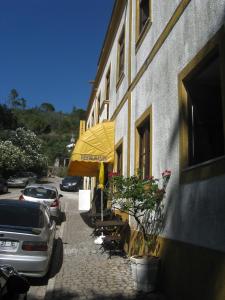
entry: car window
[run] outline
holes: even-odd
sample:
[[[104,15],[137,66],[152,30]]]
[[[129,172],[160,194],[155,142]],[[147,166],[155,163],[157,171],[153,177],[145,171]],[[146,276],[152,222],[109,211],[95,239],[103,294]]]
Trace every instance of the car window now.
[[[40,199],[55,199],[56,197],[56,191],[53,190],[40,187],[30,187],[25,189],[24,190],[24,195]]]
[[[18,206],[14,207],[12,206],[0,205],[0,225],[19,226],[37,228],[42,228],[44,225],[44,218],[43,213],[39,208],[23,207]]]

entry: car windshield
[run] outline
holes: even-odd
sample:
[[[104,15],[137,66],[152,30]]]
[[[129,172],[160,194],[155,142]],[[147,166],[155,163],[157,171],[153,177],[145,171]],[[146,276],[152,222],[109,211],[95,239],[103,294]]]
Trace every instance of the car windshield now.
[[[36,228],[42,228],[44,225],[44,219],[42,211],[38,208],[27,207],[17,206],[15,207],[10,205],[8,206],[4,205],[0,205],[0,225],[17,226]]]
[[[56,191],[53,191],[55,190],[39,187],[29,187],[24,190],[24,195],[40,199],[55,199],[56,197]]]
[[[79,181],[79,177],[77,176],[73,176],[71,177],[66,177],[65,176],[64,181],[69,182],[75,182]]]

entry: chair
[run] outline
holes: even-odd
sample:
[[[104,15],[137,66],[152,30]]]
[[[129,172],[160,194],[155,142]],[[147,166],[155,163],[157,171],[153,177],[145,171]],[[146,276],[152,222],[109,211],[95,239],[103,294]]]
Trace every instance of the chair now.
[[[123,226],[118,226],[115,231],[114,231],[110,234],[106,235],[103,239],[103,243],[102,243],[101,247],[103,250],[103,252],[106,251],[110,252],[109,253],[109,258],[111,258],[112,254],[119,254],[124,255],[124,245],[126,240],[126,236],[129,228],[129,226],[128,222],[125,222]]]

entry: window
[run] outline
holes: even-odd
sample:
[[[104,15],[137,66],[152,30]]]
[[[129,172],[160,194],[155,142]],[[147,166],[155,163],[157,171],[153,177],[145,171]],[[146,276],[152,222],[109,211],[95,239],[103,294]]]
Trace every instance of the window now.
[[[118,76],[118,82],[124,73],[124,67],[125,51],[125,31],[123,27],[123,29],[119,39],[118,48],[118,74],[117,78]]]
[[[144,121],[144,123],[138,128],[139,138],[139,169],[140,175],[144,178],[146,178],[150,176],[150,124],[149,119],[148,119]]]
[[[137,42],[136,46],[136,50],[139,48],[152,23],[151,22],[151,0],[136,0],[136,42]]]
[[[122,156],[123,152],[123,148],[122,143],[117,147],[116,151],[117,163],[117,172],[120,176],[121,175],[123,174],[122,165],[123,165],[122,162],[123,157]]]
[[[100,116],[100,108],[101,94],[99,94],[97,101],[97,121],[99,124]]]
[[[94,111],[93,111],[91,119],[91,126],[94,126],[95,124],[94,115]]]
[[[110,69],[109,69],[106,75],[106,100],[109,100],[110,88]]]
[[[109,69],[106,75],[106,99],[108,102],[106,104],[106,118],[108,121],[109,117],[109,103],[110,87],[110,69]]]
[[[150,5],[149,0],[139,0],[139,33],[141,33],[150,16]]]
[[[188,146],[189,152],[188,154],[189,158],[188,163],[190,166],[224,155],[223,121],[222,108],[221,89],[220,66],[220,60],[218,51],[211,54],[201,67],[197,68],[196,72],[187,79],[184,80],[184,84],[187,94],[188,116]]]
[[[225,116],[225,95],[224,76],[225,54],[222,42],[224,34],[221,29],[220,32],[207,44],[179,75],[180,83],[181,117],[180,144],[181,142],[181,167],[185,172],[192,171],[192,175],[188,177],[191,180],[203,179],[221,173],[221,166],[225,164],[218,160],[224,159],[225,151],[225,126],[224,122]]]

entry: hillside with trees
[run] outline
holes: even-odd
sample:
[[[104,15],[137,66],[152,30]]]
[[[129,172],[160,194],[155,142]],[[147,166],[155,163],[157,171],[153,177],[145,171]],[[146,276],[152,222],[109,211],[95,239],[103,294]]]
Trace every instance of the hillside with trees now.
[[[79,133],[79,128],[80,120],[85,119],[85,110],[74,107],[70,113],[56,111],[54,105],[46,101],[42,103],[37,107],[28,108],[27,105],[28,101],[24,98],[20,98],[18,92],[13,88],[9,94],[8,103],[0,106],[0,148],[0,156],[5,153],[0,162],[0,169],[5,168],[6,161],[10,162],[13,153],[18,153],[18,157],[13,159],[18,162],[20,161],[25,168],[36,169],[45,165],[52,166],[56,159],[63,160],[69,157],[69,154],[66,145],[70,144],[71,137],[77,140]],[[21,151],[25,153],[22,145],[18,145],[18,141],[15,140],[15,136],[19,133],[29,137],[33,136],[36,141],[33,140],[30,146],[33,149],[43,157],[39,167],[32,165],[31,160],[27,159],[26,163],[22,157]],[[29,138],[24,143],[29,143]],[[12,150],[6,151],[7,147]],[[19,147],[20,151],[14,147]],[[34,148],[39,145],[38,149]],[[6,158],[7,154],[10,158]],[[33,153],[30,153],[32,158]]]

